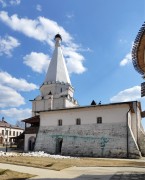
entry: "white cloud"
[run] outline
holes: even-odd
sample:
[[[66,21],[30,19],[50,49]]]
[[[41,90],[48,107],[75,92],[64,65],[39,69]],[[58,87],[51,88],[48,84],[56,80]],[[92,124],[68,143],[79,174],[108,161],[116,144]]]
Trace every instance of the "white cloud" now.
[[[74,72],[78,74],[82,73],[86,71],[86,68],[84,67],[82,62],[84,61],[84,58],[81,54],[77,53],[72,49],[70,51],[70,48],[64,48],[64,54],[66,57],[67,63],[66,63],[69,73],[73,73]]]
[[[34,90],[38,88],[35,84],[31,83],[29,83],[24,79],[18,79],[12,76],[6,72],[0,71],[0,106],[1,108],[14,107],[18,107],[26,103],[25,102],[24,98],[21,95],[21,94],[16,91],[29,91]]]
[[[37,22],[41,28],[41,33],[45,34],[45,37],[48,33],[48,35],[47,39],[44,39],[44,41],[45,41],[51,46],[53,46],[54,36],[57,35],[55,34],[59,32],[62,36],[63,38],[63,42],[67,44],[70,43],[72,43],[72,39],[73,39],[70,34],[66,31],[65,30],[63,27],[58,25],[57,22],[54,21],[43,17],[39,17],[37,21]]]
[[[84,60],[84,56],[77,52],[81,49],[80,46],[73,42],[73,38],[63,27],[58,25],[55,21],[42,17],[41,16],[34,20],[26,18],[19,18],[17,14],[15,14],[11,16],[9,16],[7,12],[3,11],[0,11],[0,20],[4,22],[6,24],[11,28],[16,31],[18,31],[24,34],[29,37],[33,38],[39,41],[48,43],[48,44],[52,49],[54,46],[54,36],[59,32],[62,36],[63,42],[65,49],[65,55],[68,61],[70,60],[69,66],[71,73],[83,73],[85,70],[85,68],[83,64]],[[74,61],[78,63],[79,68],[76,69],[76,63],[72,62],[74,63],[70,62],[73,61],[72,57],[75,57]],[[75,56],[73,55],[71,54],[75,54]],[[30,65],[31,67],[33,66],[31,65]],[[82,56],[81,58],[79,57]],[[67,51],[68,49],[68,53]]]
[[[21,2],[21,0],[0,0],[0,4],[1,4],[3,8],[8,6],[11,5],[19,5]]]
[[[125,39],[119,39],[119,43],[124,44],[126,44],[128,41]]]
[[[141,87],[139,86],[134,86],[134,87],[127,89],[124,90],[120,92],[116,95],[111,98],[110,101],[113,102],[124,102],[128,101],[139,100],[141,97]]]
[[[10,4],[13,5],[19,5],[21,2],[21,0],[10,0]]]
[[[93,52],[93,50],[89,48],[79,48],[79,52]]]
[[[15,120],[21,120],[31,117],[31,109],[28,108],[24,109],[10,108],[11,109],[1,110],[0,109],[0,113],[4,116],[11,118]]]
[[[26,18],[19,18],[17,14],[15,14],[10,17],[9,17],[7,12],[3,11],[0,11],[0,20],[2,21],[14,30],[22,33],[29,37],[33,38],[40,41],[44,41],[48,43],[51,46],[53,46],[53,41],[55,34],[59,31],[60,33],[63,37],[63,41],[66,42],[70,41],[72,38],[64,29],[63,27],[59,26],[56,22],[46,18],[42,17],[41,16],[34,20],[33,20]]]
[[[24,98],[18,93],[13,89],[12,88],[1,85],[0,86],[0,106],[1,108],[8,107],[17,107],[21,105],[25,104]]]
[[[6,56],[11,56],[12,54],[13,49],[19,46],[20,44],[18,40],[11,36],[6,36],[3,38],[0,37],[0,56],[4,54],[8,55]]]
[[[32,52],[31,53],[27,55],[24,57],[23,56],[24,61],[24,65],[25,64],[30,67],[31,67],[33,71],[40,73],[44,72],[42,71],[46,72],[48,68],[49,62],[50,64],[49,56],[42,53]]]
[[[72,19],[74,16],[74,14],[72,13],[67,13],[66,16],[68,19]]]
[[[42,6],[39,4],[36,5],[36,10],[41,11],[42,11]]]
[[[21,91],[29,91],[34,90],[39,88],[34,84],[32,83],[29,83],[24,79],[21,78],[19,79],[16,78],[11,76],[11,75],[6,72],[0,71],[0,84],[3,85],[8,86],[16,90]]]
[[[82,65],[81,61],[79,61],[76,59],[74,59],[70,57],[69,59],[68,57],[67,65],[66,63],[68,71],[70,74],[73,73],[80,74],[86,71],[86,68]]]
[[[131,58],[131,53],[129,53],[121,60],[120,65],[120,66],[124,66],[130,63],[131,63],[132,57]]]
[[[0,0],[0,5],[1,3],[2,7],[6,7],[7,6],[7,2],[6,4],[5,0]]]

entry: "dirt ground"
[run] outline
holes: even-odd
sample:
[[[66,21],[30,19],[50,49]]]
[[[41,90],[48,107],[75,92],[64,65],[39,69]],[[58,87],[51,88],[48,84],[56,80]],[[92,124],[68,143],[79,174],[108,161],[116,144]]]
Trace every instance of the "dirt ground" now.
[[[58,171],[66,168],[74,166],[79,167],[145,167],[145,160],[141,161],[136,160],[118,159],[111,159],[93,158],[83,158],[65,159],[57,159],[45,157],[30,157],[17,156],[13,157],[1,157],[0,160],[1,163],[5,163],[23,165],[28,166],[45,168]]]
[[[3,180],[12,180],[13,179],[18,180],[22,179],[20,180],[24,180],[28,178],[34,177],[35,176],[25,173],[21,173],[14,171],[13,171],[6,169],[7,170],[0,169],[0,179]]]

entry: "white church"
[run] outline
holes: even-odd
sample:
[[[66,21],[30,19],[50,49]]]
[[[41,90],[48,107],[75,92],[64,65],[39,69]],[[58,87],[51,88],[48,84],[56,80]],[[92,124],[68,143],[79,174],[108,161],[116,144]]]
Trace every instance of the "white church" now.
[[[61,47],[62,38],[58,33],[55,37],[55,47],[45,80],[40,88],[40,95],[35,98],[32,102],[32,117],[24,120],[26,126],[25,130],[24,149],[26,152],[31,150],[40,151],[44,151],[51,154],[57,154],[74,156],[97,157],[140,158],[141,156],[145,156],[145,133],[141,123],[142,118],[141,115],[141,106],[140,102],[135,101],[104,104],[98,104],[92,103],[92,105],[84,106],[80,106],[73,96],[74,90],[72,86],[66,66]]]

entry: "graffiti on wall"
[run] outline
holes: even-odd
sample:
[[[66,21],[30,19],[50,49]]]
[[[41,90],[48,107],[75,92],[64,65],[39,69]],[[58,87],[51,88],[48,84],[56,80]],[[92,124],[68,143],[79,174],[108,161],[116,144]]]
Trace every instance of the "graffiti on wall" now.
[[[104,150],[106,145],[109,141],[110,140],[106,137],[102,136],[100,139],[100,145],[102,152],[102,158],[103,156]]]

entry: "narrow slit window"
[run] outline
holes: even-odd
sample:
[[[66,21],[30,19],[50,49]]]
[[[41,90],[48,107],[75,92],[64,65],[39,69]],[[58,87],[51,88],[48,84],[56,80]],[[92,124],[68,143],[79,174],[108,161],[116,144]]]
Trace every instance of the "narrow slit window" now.
[[[81,125],[81,120],[82,119],[78,118],[76,120],[76,125]]]
[[[97,124],[101,124],[102,122],[102,117],[97,117]]]
[[[62,120],[60,118],[58,121],[58,126],[62,126]]]

